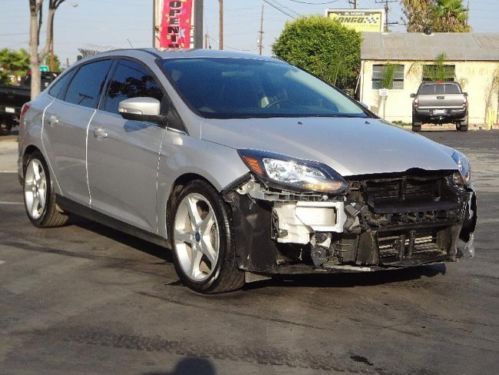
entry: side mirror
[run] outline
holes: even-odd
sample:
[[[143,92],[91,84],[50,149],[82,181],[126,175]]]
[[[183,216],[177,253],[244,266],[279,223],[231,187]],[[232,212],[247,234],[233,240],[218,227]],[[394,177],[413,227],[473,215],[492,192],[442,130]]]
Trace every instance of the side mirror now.
[[[463,95],[466,97],[468,97],[468,93],[467,92],[463,92]]]
[[[162,116],[160,113],[161,105],[160,101],[154,98],[148,97],[136,97],[121,101],[119,104],[118,110],[122,117],[128,120],[153,122],[163,127],[165,126],[165,122],[166,116]]]
[[[411,98],[415,98],[416,96],[416,94],[415,93],[411,93],[410,96]]]

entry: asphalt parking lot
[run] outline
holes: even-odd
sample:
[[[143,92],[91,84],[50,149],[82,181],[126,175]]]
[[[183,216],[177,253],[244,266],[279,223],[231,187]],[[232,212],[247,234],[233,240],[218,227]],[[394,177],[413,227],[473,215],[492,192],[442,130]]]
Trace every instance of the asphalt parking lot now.
[[[265,281],[249,285],[244,290],[221,296],[200,296],[179,285],[169,253],[164,249],[83,220],[63,228],[40,230],[30,225],[24,213],[20,187],[15,173],[0,173],[0,374],[177,374],[203,375],[226,374],[316,374],[329,373],[406,374],[495,374],[499,373],[499,157],[499,131],[475,131],[467,133],[436,131],[422,134],[467,153],[472,162],[475,182],[479,195],[479,223],[476,239],[476,257],[470,261],[374,274],[338,275]],[[6,149],[8,140],[0,140],[0,151]]]

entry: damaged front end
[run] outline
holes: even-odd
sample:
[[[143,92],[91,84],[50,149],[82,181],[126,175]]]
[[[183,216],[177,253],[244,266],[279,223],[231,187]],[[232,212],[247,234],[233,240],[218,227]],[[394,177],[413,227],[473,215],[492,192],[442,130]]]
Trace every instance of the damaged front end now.
[[[353,272],[405,267],[448,261],[454,261],[463,256],[474,256],[473,235],[476,223],[476,197],[474,191],[458,177],[455,171],[432,171],[415,170],[404,173],[394,173],[349,177],[344,179],[346,186],[334,193],[302,191],[280,187],[258,174],[252,172],[224,191],[224,198],[232,208],[232,224],[239,267],[246,271],[263,274],[288,274],[322,272]]]

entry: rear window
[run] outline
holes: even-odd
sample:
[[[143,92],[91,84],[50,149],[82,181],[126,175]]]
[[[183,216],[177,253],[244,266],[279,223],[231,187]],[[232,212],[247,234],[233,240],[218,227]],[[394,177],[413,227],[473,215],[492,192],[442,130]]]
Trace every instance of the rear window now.
[[[49,92],[50,95],[59,99],[63,99],[64,95],[65,95],[67,86],[74,74],[75,70],[73,68],[73,70],[66,73],[61,76],[50,89]]]
[[[447,83],[445,84],[425,84],[421,86],[418,92],[419,95],[433,95],[454,94],[461,94],[461,91],[458,85],[453,83]]]
[[[79,69],[72,80],[67,90],[65,100],[68,102],[91,108],[96,108],[108,73],[112,63],[112,60],[105,60],[87,64]]]

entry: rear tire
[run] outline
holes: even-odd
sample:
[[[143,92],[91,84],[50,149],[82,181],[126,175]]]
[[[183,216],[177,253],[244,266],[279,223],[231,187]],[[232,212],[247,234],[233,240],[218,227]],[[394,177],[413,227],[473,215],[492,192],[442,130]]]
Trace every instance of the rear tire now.
[[[0,136],[5,136],[10,134],[11,130],[11,125],[2,121],[0,121]]]
[[[412,131],[415,132],[420,132],[421,130],[422,123],[415,118],[413,116],[412,123]]]
[[[189,183],[172,197],[170,216],[168,224],[176,271],[182,282],[194,291],[207,294],[227,292],[239,289],[245,284],[244,272],[238,268],[229,217],[229,209],[214,188],[206,182],[200,180],[196,180]]]
[[[69,217],[58,209],[56,202],[56,197],[52,187],[50,174],[46,163],[42,155],[37,150],[29,155],[24,167],[23,192],[25,208],[28,217],[33,225],[42,228],[63,226],[68,222]]]
[[[468,117],[465,117],[464,119],[459,122],[456,126],[458,131],[465,132],[469,131],[468,130]]]

